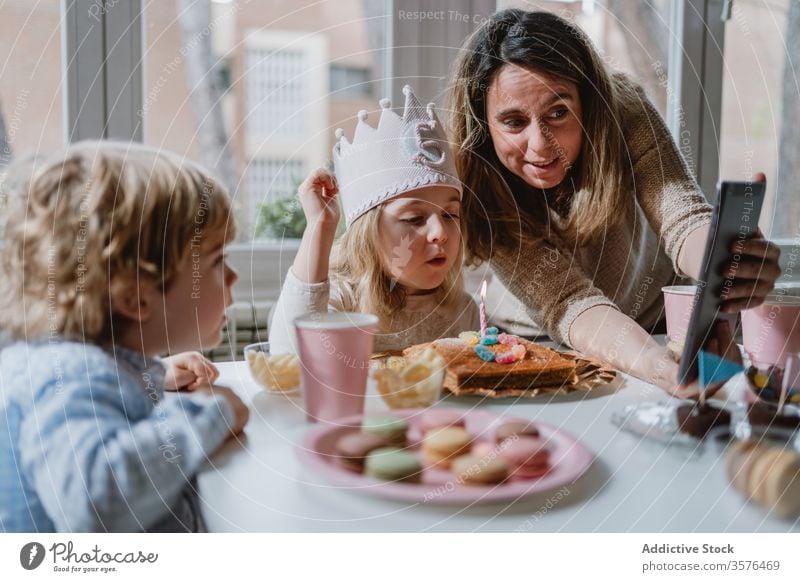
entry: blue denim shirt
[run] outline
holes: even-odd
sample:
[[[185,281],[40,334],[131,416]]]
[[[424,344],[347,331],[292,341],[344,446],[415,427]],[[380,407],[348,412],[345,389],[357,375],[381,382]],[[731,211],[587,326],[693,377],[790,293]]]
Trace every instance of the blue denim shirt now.
[[[199,467],[227,436],[234,412],[223,398],[206,393],[194,394],[163,394],[164,367],[159,361],[117,347],[112,353],[94,345],[55,339],[10,345],[0,353],[0,531],[60,532],[102,531],[203,531],[193,479]]]

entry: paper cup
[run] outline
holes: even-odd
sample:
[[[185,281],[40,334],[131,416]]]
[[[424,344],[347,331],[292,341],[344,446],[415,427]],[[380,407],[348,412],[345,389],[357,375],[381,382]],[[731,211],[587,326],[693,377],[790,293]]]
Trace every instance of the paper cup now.
[[[695,301],[696,287],[691,285],[680,285],[678,286],[668,286],[662,288],[664,299],[667,333],[669,340],[681,344],[684,342],[691,317],[693,306]]]
[[[749,355],[753,364],[758,367],[768,367],[773,365],[783,367],[788,355],[800,351],[800,297],[784,295],[769,295],[763,305],[742,312],[742,332],[744,348]]]
[[[330,422],[342,417],[363,414],[367,379],[375,331],[378,324],[378,316],[361,313],[338,312],[306,314],[294,320],[296,330],[301,368],[301,383],[307,420],[311,422]]]

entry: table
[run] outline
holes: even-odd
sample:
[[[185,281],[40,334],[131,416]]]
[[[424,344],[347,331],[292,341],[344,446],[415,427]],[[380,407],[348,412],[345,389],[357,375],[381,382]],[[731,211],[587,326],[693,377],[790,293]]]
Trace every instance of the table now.
[[[362,495],[331,486],[299,462],[293,448],[314,425],[305,423],[301,396],[268,394],[252,380],[245,362],[219,364],[221,375],[218,384],[231,386],[249,406],[252,413],[243,438],[227,443],[198,475],[203,514],[211,531],[240,532],[514,532],[799,532],[800,522],[773,518],[729,488],[720,454],[710,446],[695,452],[664,446],[617,429],[610,421],[612,413],[631,403],[667,398],[661,390],[622,374],[613,383],[587,394],[545,396],[525,401],[489,400],[474,397],[448,398],[437,404],[466,408],[474,407],[550,423],[577,436],[597,457],[591,468],[573,484],[510,504],[457,507],[427,504],[410,505]],[[372,386],[368,388],[367,413],[387,410]]]

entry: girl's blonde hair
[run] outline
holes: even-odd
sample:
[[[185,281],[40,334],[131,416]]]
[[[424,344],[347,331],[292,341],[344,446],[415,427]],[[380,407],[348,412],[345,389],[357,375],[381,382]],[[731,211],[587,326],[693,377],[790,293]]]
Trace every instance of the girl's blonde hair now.
[[[189,249],[213,242],[226,242],[236,236],[227,190],[196,165],[177,156],[137,144],[106,142],[76,142],[64,154],[32,171],[30,177],[9,193],[10,203],[1,267],[0,310],[4,326],[15,339],[37,339],[49,336],[104,344],[126,324],[110,312],[110,285],[112,276],[119,274],[132,277],[135,282],[144,277],[166,291],[185,262]]]
[[[354,290],[358,311],[377,314],[382,320],[405,307],[406,295],[401,286],[393,283],[386,260],[381,252],[379,226],[383,204],[370,210],[353,222],[341,237],[334,250],[331,268],[334,277],[338,277],[349,283]],[[435,292],[437,303],[447,306],[455,306],[463,289],[462,269],[465,245],[464,225],[461,221],[461,242],[455,263]]]
[[[543,194],[532,192],[530,187],[504,167],[497,156],[488,129],[486,106],[488,90],[500,69],[507,64],[512,64],[576,83],[582,106],[583,143],[578,159],[552,199],[565,216],[563,236],[582,245],[597,238],[625,216],[629,194],[624,188],[627,158],[624,151],[623,128],[619,125],[626,109],[642,99],[633,84],[623,76],[611,74],[588,38],[578,27],[551,13],[509,9],[495,13],[468,40],[457,63],[450,92],[450,131],[455,147],[458,174],[465,186],[463,211],[471,236],[468,241],[468,260],[473,263],[490,258],[493,245],[507,247],[519,244],[532,233],[541,233],[547,221],[547,203]]]

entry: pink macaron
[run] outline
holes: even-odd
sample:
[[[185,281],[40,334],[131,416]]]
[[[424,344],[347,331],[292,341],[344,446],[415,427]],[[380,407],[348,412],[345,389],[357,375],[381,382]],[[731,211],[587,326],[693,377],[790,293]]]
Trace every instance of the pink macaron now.
[[[534,437],[521,437],[515,440],[506,442],[506,446],[500,449],[499,454],[506,461],[510,468],[510,474],[515,477],[528,478],[538,477],[546,473],[549,468],[550,452],[544,441],[540,438]]]
[[[420,428],[423,434],[439,428],[456,427],[465,427],[464,410],[452,408],[432,408],[425,411],[420,418]]]

